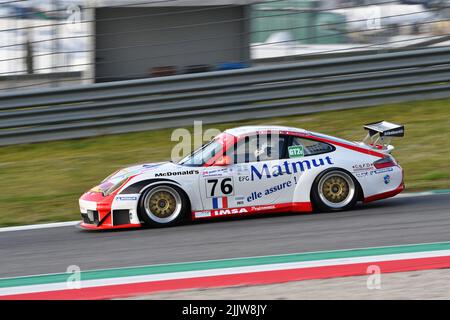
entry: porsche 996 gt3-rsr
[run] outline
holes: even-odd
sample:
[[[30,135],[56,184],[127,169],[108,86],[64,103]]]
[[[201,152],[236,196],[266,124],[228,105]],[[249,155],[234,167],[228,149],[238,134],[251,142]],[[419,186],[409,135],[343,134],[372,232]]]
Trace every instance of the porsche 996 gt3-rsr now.
[[[162,226],[174,225],[185,219],[199,220],[233,216],[243,216],[282,212],[339,211],[352,208],[358,201],[367,202],[394,196],[404,189],[403,170],[390,153],[394,149],[389,143],[391,137],[400,137],[404,135],[404,127],[385,121],[365,125],[367,135],[363,142],[352,142],[327,135],[296,128],[276,126],[247,126],[226,130],[194,152],[177,162],[148,163],[121,169],[84,194],[79,201],[82,219],[81,227],[88,229],[109,229],[139,227],[143,225]]]

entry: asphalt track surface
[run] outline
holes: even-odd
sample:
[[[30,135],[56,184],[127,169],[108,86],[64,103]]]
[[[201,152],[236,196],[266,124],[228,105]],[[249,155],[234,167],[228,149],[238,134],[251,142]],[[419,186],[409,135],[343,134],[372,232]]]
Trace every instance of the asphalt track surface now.
[[[388,199],[357,207],[351,211],[336,213],[306,214],[281,214],[240,219],[229,219],[220,221],[194,222],[170,228],[100,232],[84,231],[72,226],[49,229],[27,230],[0,233],[0,277],[18,276],[66,272],[68,266],[77,265],[83,270],[205,260],[292,253],[422,243],[450,241],[450,194],[437,194],[426,196]]]

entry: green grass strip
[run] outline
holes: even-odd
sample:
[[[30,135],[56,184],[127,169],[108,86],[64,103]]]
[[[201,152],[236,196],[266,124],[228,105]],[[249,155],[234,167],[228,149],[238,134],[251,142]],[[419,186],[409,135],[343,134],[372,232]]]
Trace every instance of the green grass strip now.
[[[439,189],[437,190],[432,190],[431,193],[436,194],[446,194],[450,193],[450,189]]]

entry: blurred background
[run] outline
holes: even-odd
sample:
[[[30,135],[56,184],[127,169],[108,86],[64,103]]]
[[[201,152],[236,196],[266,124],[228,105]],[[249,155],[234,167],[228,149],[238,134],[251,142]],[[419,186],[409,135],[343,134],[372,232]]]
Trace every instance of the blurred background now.
[[[0,194],[0,226],[79,219],[78,197],[117,169],[134,164],[168,160],[176,141],[170,141],[173,128],[186,128],[191,131],[194,120],[203,120],[205,130],[212,128],[224,129],[247,124],[286,125],[360,141],[365,134],[362,127],[366,123],[384,120],[405,125],[405,137],[396,141],[394,155],[404,168],[407,191],[450,189],[450,150],[448,137],[450,130],[450,0],[353,0],[209,0],[0,0],[0,181],[7,181]]]
[[[311,273],[326,277],[342,273],[326,262],[326,271],[312,267],[315,260],[329,259],[361,266],[369,255],[390,266],[395,252],[402,262],[396,266],[403,271],[420,269],[449,267],[449,245],[435,242],[450,241],[450,0],[41,0],[0,0],[0,283],[0,294],[16,286],[35,291],[44,278],[55,291],[57,276],[23,277],[30,275],[69,272],[73,266],[86,270],[108,268],[105,285],[113,283],[111,268],[158,264],[157,269],[115,269],[123,278],[141,278],[144,270],[159,279],[169,279],[162,273],[179,274],[173,263],[216,260],[214,271],[225,270],[222,259],[233,259],[233,265],[248,270],[245,264],[234,258],[274,255],[273,260],[259,259],[253,265],[257,278],[285,282],[287,278],[279,264],[305,263]],[[406,189],[399,197],[357,207],[354,211],[311,215],[284,215],[235,221],[201,223],[169,229],[114,233],[84,233],[73,227],[80,219],[79,197],[116,170],[136,164],[168,161],[179,140],[173,138],[174,129],[182,128],[191,142],[207,142],[206,129],[220,130],[245,125],[278,125],[291,126],[359,142],[366,136],[362,125],[383,120],[405,125],[405,137],[392,140],[394,156],[404,170]],[[173,295],[163,293],[156,298],[239,298],[243,299],[330,298],[449,298],[450,273],[445,269],[421,273],[383,274],[383,290],[370,291],[365,276],[322,281],[224,289],[217,291],[183,292]],[[272,261],[283,274],[278,280],[273,273],[261,275],[263,261]],[[197,284],[202,276],[215,274],[200,269],[188,282]],[[50,229],[28,225],[63,221]],[[315,252],[310,261],[302,254],[292,261],[292,253]],[[351,248],[369,248],[366,259]],[[203,131],[193,129],[194,121],[202,121]],[[345,256],[334,255],[339,249],[351,249]],[[85,278],[101,284],[94,272]],[[196,271],[190,263],[180,270]],[[250,283],[237,273],[243,286]],[[15,281],[1,278],[21,276]],[[334,250],[330,255],[317,251]],[[351,275],[370,273],[369,269]],[[391,246],[380,253],[380,246]],[[288,260],[279,255],[290,254]],[[81,297],[84,291],[74,290]]]
[[[176,74],[192,73],[245,68],[250,66],[337,56],[397,51],[423,47],[442,46],[450,43],[450,1],[446,0],[265,0],[215,0],[207,2],[196,0],[0,0],[0,90],[16,90],[33,87],[49,87],[165,76]]]

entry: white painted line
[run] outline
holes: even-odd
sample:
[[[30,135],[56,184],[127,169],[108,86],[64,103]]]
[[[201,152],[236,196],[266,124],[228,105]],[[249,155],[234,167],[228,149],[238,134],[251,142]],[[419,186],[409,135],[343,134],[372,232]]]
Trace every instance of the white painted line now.
[[[78,220],[76,221],[63,222],[51,223],[44,224],[26,225],[22,226],[8,227],[0,228],[0,233],[3,232],[21,231],[28,230],[45,229],[50,228],[54,228],[70,226],[74,226],[81,222]]]
[[[366,263],[423,258],[450,256],[450,250],[440,250],[438,251],[420,252],[383,255],[333,259],[273,264],[250,266],[210,269],[191,271],[135,276],[129,276],[81,281],[81,288],[97,287],[115,285],[148,282],[169,280],[184,279],[199,277],[239,274],[253,272],[274,271],[279,270],[300,269],[304,268],[343,265],[361,263]],[[0,288],[0,296],[28,293],[44,292],[69,289],[66,282],[12,287]]]
[[[449,194],[450,192],[446,189],[444,190],[440,189],[442,190],[437,190],[418,192],[413,192],[401,193],[395,196],[394,198],[400,198],[417,197],[435,195],[440,195]]]
[[[394,198],[402,198],[417,197],[433,195],[436,193],[428,192],[418,192],[416,193],[401,193],[395,196]]]

